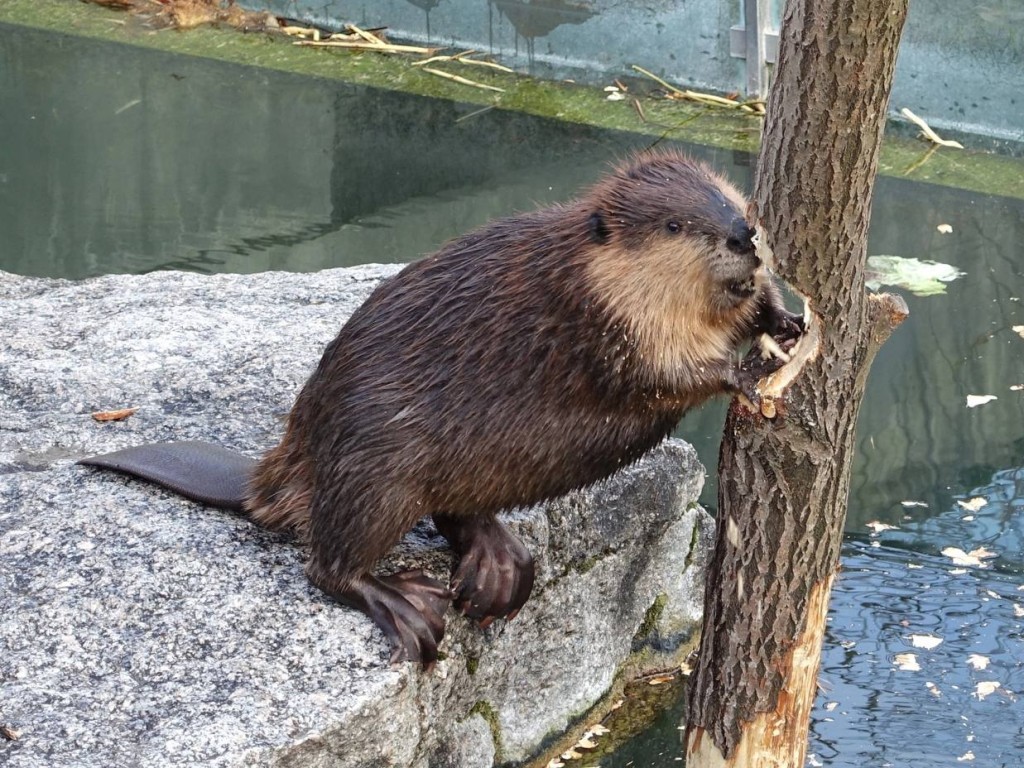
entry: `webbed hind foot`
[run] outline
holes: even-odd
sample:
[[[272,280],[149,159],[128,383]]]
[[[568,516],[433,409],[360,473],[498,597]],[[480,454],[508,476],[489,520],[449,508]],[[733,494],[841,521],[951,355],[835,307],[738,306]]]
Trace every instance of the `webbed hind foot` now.
[[[434,515],[435,524],[452,546],[459,558],[452,580],[456,608],[485,628],[496,618],[514,618],[527,600],[532,590],[535,573],[533,557],[522,542],[492,515],[462,517]]]
[[[426,575],[420,570],[399,572],[385,577],[377,577],[370,574],[362,575],[343,588],[334,587],[328,580],[318,577],[311,569],[309,575],[312,582],[325,592],[349,607],[353,607],[368,616],[385,634],[391,647],[391,663],[409,661],[421,663],[426,670],[430,670],[438,659],[437,647],[443,636],[445,627],[444,616],[453,596],[444,584]]]

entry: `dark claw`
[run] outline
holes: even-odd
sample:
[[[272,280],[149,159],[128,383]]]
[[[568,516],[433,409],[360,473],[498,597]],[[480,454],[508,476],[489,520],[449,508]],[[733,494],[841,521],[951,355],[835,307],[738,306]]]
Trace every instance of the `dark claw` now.
[[[515,615],[528,600],[534,581],[534,565],[532,556],[522,543],[493,516],[476,516],[463,518],[435,515],[435,523],[452,545],[460,559],[452,580],[456,608],[470,618],[477,620],[481,628],[486,628],[497,618]]]

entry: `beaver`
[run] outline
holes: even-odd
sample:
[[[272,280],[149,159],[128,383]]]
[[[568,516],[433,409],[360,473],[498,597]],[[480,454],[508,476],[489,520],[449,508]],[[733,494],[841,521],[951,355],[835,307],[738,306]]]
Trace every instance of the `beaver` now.
[[[171,443],[137,447],[80,461],[149,479],[198,501],[244,511],[261,526],[300,531],[312,549],[306,572],[312,583],[334,598],[367,614],[391,642],[391,660],[434,664],[449,602],[485,627],[497,617],[514,617],[531,593],[535,571],[529,550],[496,518],[499,511],[531,505],[589,485],[634,462],[666,438],[687,410],[718,394],[741,393],[757,404],[756,381],[782,364],[752,352],[740,363],[743,346],[765,334],[788,348],[802,333],[802,319],[788,312],[757,254],[744,196],[709,167],[675,151],[639,155],[620,165],[577,200],[490,222],[384,280],[342,327],[295,400],[282,441],[258,462],[205,443]],[[450,588],[418,571],[375,576],[374,566],[405,532],[424,516],[431,517],[458,557]]]

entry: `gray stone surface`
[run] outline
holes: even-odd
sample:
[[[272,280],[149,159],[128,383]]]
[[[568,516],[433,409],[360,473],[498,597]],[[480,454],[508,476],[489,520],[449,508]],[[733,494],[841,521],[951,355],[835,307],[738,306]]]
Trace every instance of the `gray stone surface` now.
[[[597,701],[633,648],[645,645],[670,650],[692,633],[700,613],[701,546],[711,524],[694,501],[704,474],[690,446],[673,441],[607,483],[546,506],[507,516],[538,559],[538,580],[533,597],[516,620],[481,631],[450,612],[443,659],[430,674],[413,665],[389,666],[384,636],[362,615],[333,603],[305,582],[302,549],[285,536],[268,533],[231,514],[193,504],[147,484],[72,465],[75,458],[140,443],[172,439],[206,439],[253,455],[272,444],[295,393],[344,319],[392,267],[367,267],[318,273],[202,276],[184,273],[113,276],[78,283],[0,276],[0,568],[0,722],[21,734],[17,741],[0,740],[0,765],[16,767],[223,765],[460,767],[523,760]],[[395,549],[388,565],[416,563],[444,579],[451,562],[443,540],[424,524]],[[125,422],[97,423],[90,412],[138,405],[139,411]],[[641,639],[635,635],[658,595],[667,596],[659,624]]]

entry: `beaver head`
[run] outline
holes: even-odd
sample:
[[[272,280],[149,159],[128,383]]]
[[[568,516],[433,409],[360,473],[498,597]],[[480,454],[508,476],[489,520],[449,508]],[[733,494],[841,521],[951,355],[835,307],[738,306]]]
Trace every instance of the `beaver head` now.
[[[596,185],[584,199],[589,208],[589,236],[595,244],[587,269],[590,287],[617,322],[633,332],[639,353],[660,373],[669,373],[683,365],[696,365],[734,353],[737,344],[747,339],[758,296],[767,279],[753,242],[754,231],[746,218],[747,201],[735,187],[707,166],[675,151],[640,157],[620,167]]]

